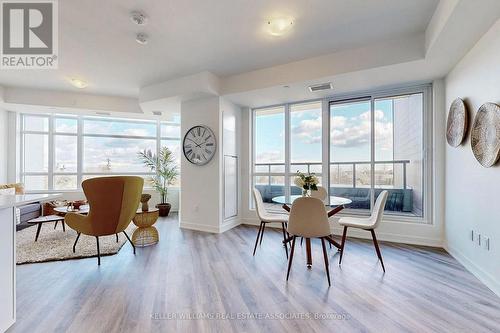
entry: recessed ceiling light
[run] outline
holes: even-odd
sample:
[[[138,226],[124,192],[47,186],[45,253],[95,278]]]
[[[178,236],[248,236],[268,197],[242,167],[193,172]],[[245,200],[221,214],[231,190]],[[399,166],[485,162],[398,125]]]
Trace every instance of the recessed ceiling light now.
[[[138,25],[144,25],[147,23],[148,17],[142,12],[138,11],[134,11],[130,13],[130,18],[132,22]]]
[[[275,36],[281,36],[287,33],[292,28],[294,23],[294,19],[292,18],[273,18],[275,19],[270,19],[267,23],[267,31],[270,35]]]
[[[148,43],[148,35],[144,33],[138,33],[136,36],[136,42],[142,45],[144,45]]]
[[[86,88],[88,85],[89,84],[85,81],[80,79],[72,78],[71,80],[70,78],[70,83],[75,87],[81,89]]]

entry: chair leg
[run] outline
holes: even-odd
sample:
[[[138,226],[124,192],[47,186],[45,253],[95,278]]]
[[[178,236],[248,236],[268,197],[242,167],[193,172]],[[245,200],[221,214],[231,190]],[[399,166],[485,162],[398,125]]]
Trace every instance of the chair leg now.
[[[302,246],[304,238],[302,236],[301,239],[300,245]]]
[[[260,239],[260,240],[259,244],[263,243],[262,242],[265,229],[266,224],[264,223],[263,222],[262,229]]]
[[[58,221],[55,221],[54,227],[54,231],[55,230],[58,224]]]
[[[73,248],[73,253],[77,252],[76,251],[76,245],[78,241],[81,234],[82,233],[77,233],[77,237],[74,243]]]
[[[285,223],[282,223],[282,229],[283,237],[284,241],[285,241],[283,245],[284,245],[286,254],[286,258],[288,259],[288,249],[286,241],[286,234],[285,227]]]
[[[64,221],[60,221],[62,222],[63,232],[65,232],[65,222]]]
[[[133,252],[135,256],[136,253],[136,249],[135,246],[125,231],[123,231],[123,232],[127,239],[129,241],[133,248]]]
[[[286,280],[288,281],[289,276],[291,268],[293,257],[295,244],[296,236],[293,236],[291,248],[289,259],[289,262],[288,267]]]
[[[96,237],[97,249],[98,265],[100,265],[100,254],[99,239],[97,235]]]
[[[255,243],[253,254],[254,257],[256,250],[259,239],[261,232],[263,224],[263,222],[261,222],[259,228],[257,236]]]
[[[329,286],[331,286],[330,275],[329,271],[329,267],[328,256],[325,244],[325,242],[324,238],[321,238],[323,253],[325,265],[326,272]]]
[[[341,265],[341,263],[343,255],[345,243],[346,242],[347,232],[348,227],[346,226],[344,226],[342,238],[340,250],[339,265]]]
[[[385,272],[385,269],[381,253],[379,248],[378,241],[377,241],[375,233],[373,229],[370,230],[372,237],[373,241],[377,254],[378,257],[380,261],[384,272]]]
[[[118,234],[114,234],[116,235],[116,241],[118,244],[119,240]]]

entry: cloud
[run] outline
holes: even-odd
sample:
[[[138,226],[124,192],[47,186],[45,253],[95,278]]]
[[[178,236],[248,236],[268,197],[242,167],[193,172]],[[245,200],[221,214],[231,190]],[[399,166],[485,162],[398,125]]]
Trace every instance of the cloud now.
[[[278,150],[269,150],[271,151],[267,151],[257,154],[256,157],[256,163],[272,163],[278,161],[284,161],[284,156],[282,151]]]
[[[292,127],[292,133],[294,138],[298,138],[303,142],[307,144],[313,144],[321,142],[321,134],[322,124],[321,117],[318,117],[314,119],[307,119],[303,120],[296,126]]]

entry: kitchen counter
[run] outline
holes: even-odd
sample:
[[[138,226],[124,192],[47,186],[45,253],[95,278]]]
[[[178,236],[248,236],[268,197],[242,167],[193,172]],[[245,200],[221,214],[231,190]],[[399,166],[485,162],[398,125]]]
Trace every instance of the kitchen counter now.
[[[12,195],[0,195],[0,209],[20,206],[26,204],[37,202],[48,201],[58,198],[62,195],[58,193],[52,194],[34,194]]]
[[[62,194],[26,194],[24,195],[0,195],[0,332],[4,332],[16,321],[16,233],[15,208],[30,203],[47,201],[59,198]]]

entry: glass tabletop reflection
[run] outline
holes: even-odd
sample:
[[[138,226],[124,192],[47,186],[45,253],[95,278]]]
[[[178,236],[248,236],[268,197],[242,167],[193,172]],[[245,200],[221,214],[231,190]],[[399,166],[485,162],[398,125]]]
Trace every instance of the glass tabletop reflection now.
[[[336,196],[330,196],[330,202],[329,204],[325,203],[326,206],[336,206],[347,205],[353,202],[351,200],[347,198]],[[301,195],[291,195],[288,200],[285,196],[277,196],[272,198],[273,203],[286,204],[291,205],[296,199],[302,197]]]

